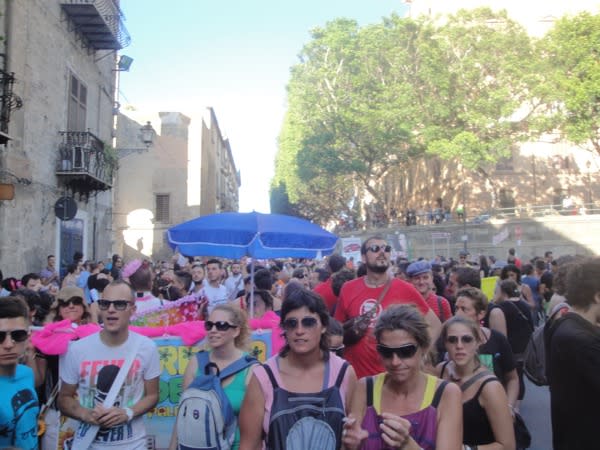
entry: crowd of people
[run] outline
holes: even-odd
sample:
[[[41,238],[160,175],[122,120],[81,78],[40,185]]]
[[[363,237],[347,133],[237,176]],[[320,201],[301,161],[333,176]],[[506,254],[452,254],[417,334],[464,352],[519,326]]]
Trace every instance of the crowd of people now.
[[[146,449],[143,416],[154,408],[159,398],[160,363],[156,343],[129,327],[135,316],[186,298],[197,306],[195,319],[207,334],[200,350],[189,360],[183,377],[180,410],[171,438],[170,449],[192,448],[195,437],[209,431],[188,425],[183,399],[214,371],[231,414],[236,418],[225,447],[244,450],[271,449],[508,449],[525,448],[519,411],[525,392],[523,358],[535,327],[544,326],[554,449],[595,449],[594,425],[600,389],[596,374],[600,364],[600,258],[554,257],[550,251],[525,263],[510,249],[505,262],[484,256],[472,262],[467,252],[460,252],[457,260],[441,258],[391,261],[392,248],[382,236],[372,236],[361,243],[361,262],[356,268],[337,253],[322,260],[228,260],[177,255],[171,262],[125,261],[116,254],[108,264],[84,260],[78,253],[62,277],[51,254],[43,271],[3,279],[0,303],[0,389],[7,401],[0,403],[0,448],[56,449],[61,415],[80,421],[70,448]],[[273,329],[273,353],[262,365],[249,350],[250,331],[262,328]],[[563,309],[548,320],[556,305]]]

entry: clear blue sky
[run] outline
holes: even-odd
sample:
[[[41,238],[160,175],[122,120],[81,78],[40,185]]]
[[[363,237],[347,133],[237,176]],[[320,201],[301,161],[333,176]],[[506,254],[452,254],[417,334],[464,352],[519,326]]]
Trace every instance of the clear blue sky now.
[[[400,0],[305,0],[299,1],[277,0],[121,0],[121,7],[126,17],[125,24],[132,37],[132,44],[120,52],[135,59],[130,71],[122,74],[120,88],[122,105],[131,105],[141,111],[179,111],[191,115],[207,106],[213,107],[223,133],[229,137],[236,166],[241,171],[240,210],[269,212],[268,188],[273,174],[277,140],[286,106],[286,87],[290,67],[297,62],[297,54],[310,39],[309,30],[338,17],[354,18],[362,25],[378,22],[393,12],[403,15],[407,6]]]

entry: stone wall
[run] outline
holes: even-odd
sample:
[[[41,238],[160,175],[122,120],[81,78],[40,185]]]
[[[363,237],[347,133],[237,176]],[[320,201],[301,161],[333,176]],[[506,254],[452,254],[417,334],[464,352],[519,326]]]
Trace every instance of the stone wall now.
[[[61,138],[59,131],[67,131],[67,117],[70,73],[74,74],[87,88],[87,110],[85,127],[100,139],[110,144],[113,118],[114,71],[115,55],[108,51],[88,51],[71,29],[58,0],[31,0],[23,2],[0,2],[1,35],[5,38],[0,45],[6,56],[4,69],[15,74],[14,93],[23,99],[23,108],[12,112],[8,133],[12,139],[6,146],[0,146],[0,182],[15,184],[15,198],[10,201],[0,201],[0,267],[6,276],[14,276],[33,271],[38,272],[45,266],[47,254],[55,254],[62,263],[71,262],[72,255],[60,255],[60,223],[55,216],[53,206],[57,199],[67,193],[56,177],[55,172]],[[88,198],[74,197],[78,205],[78,218],[83,221],[83,252],[86,258],[103,259],[110,255],[111,245],[110,225],[111,193],[107,191]]]
[[[391,242],[395,240],[390,235],[404,234],[406,237],[408,258],[412,259],[420,257],[431,258],[438,255],[457,258],[464,245],[462,238],[466,232],[468,238],[467,247],[472,259],[476,259],[480,254],[493,255],[502,260],[506,259],[508,249],[514,247],[518,256],[525,261],[535,256],[543,256],[545,251],[552,251],[555,258],[561,255],[578,254],[591,256],[600,255],[600,215],[585,215],[567,216],[557,215],[537,218],[497,220],[481,224],[451,222],[435,225],[413,226],[397,226],[354,233],[343,233],[340,237],[354,236],[363,239],[374,234],[379,234],[388,238]]]

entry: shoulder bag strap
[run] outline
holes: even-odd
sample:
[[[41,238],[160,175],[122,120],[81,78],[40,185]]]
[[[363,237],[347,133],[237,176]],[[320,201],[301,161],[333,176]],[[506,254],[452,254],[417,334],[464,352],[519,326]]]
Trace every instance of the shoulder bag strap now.
[[[392,278],[390,278],[386,283],[386,284],[383,290],[380,294],[376,302],[374,310],[376,311],[378,306],[380,305],[391,286],[392,282]]]
[[[444,321],[445,323],[445,314],[442,307],[442,303],[441,296],[437,295],[437,300],[438,310],[440,314],[440,318],[443,324]]]
[[[108,408],[112,407],[134,361],[142,339],[136,339],[136,341],[132,347],[128,352],[124,362],[116,376],[103,403],[104,408]],[[90,447],[96,436],[100,428],[98,425],[91,425],[81,438],[77,432],[76,438],[73,443],[75,448],[79,448],[86,449]]]
[[[479,373],[474,375],[465,382],[460,387],[463,392],[465,391],[477,381],[483,377],[486,376],[490,375],[490,371],[484,371],[483,372],[479,372]]]

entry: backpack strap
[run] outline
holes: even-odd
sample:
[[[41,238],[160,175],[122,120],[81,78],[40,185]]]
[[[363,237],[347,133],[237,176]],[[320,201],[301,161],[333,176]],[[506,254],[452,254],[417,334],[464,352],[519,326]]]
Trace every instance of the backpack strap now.
[[[443,380],[440,384],[436,390],[433,398],[431,404],[432,407],[437,408],[441,399],[441,397],[445,388],[448,384],[448,381]]]
[[[366,376],[366,387],[367,399],[366,406],[368,407],[373,406],[374,388],[374,381],[372,376],[368,376],[367,378]]]
[[[217,365],[210,362],[209,352],[204,350],[203,350],[196,353],[196,357],[198,365],[198,372],[201,376],[207,374],[207,370],[212,363],[212,369],[216,369],[216,374],[219,375],[219,370]]]
[[[447,367],[450,361],[449,360],[442,363],[442,369],[440,374],[440,378],[442,378]]]
[[[244,355],[226,367],[220,372],[219,377],[222,380],[235,374],[253,365],[259,363],[257,359],[249,355]]]
[[[500,381],[495,377],[490,377],[482,382],[478,390],[474,396],[473,398],[478,398],[486,384],[493,381]]]
[[[461,391],[463,392],[465,391],[477,381],[483,377],[491,374],[490,372],[486,370],[474,375],[466,381],[461,385]]]
[[[349,363],[345,360],[343,364],[341,367],[335,382],[335,387],[340,388],[347,370]]]
[[[278,389],[279,387],[272,370],[269,366],[268,364],[265,364],[262,366],[267,374],[274,389]]]

